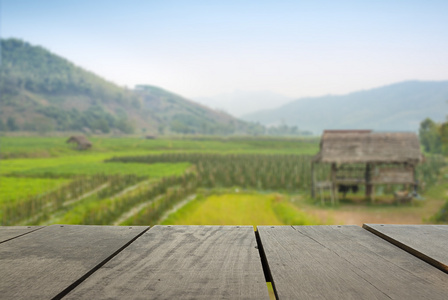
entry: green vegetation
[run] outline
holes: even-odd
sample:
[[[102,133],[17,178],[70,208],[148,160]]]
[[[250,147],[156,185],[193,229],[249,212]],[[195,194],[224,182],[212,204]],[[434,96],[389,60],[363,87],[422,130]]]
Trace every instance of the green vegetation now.
[[[5,225],[12,225],[29,220],[30,223],[36,224],[43,218],[45,219],[48,213],[62,208],[67,202],[74,201],[91,191],[106,183],[108,179],[105,175],[97,175],[92,177],[82,177],[72,181],[68,184],[64,185],[59,188],[46,193],[43,193],[26,198],[20,199],[2,206],[1,212],[2,224]]]
[[[301,210],[291,203],[286,201],[280,197],[277,196],[273,204],[273,209],[274,213],[278,216],[282,223],[286,225],[319,225],[322,221],[315,217],[313,217]]]
[[[63,179],[34,178],[25,178],[5,177],[1,177],[0,180],[0,205],[3,205],[15,202],[25,198],[27,198],[49,192],[59,187],[68,182],[67,180]]]
[[[72,177],[76,175],[94,175],[100,172],[108,175],[117,174],[125,175],[124,174],[150,177],[155,178],[159,178],[171,175],[182,175],[190,165],[189,162],[172,164],[168,163],[158,163],[149,165],[145,165],[136,163],[115,163],[91,162],[89,163],[79,163],[63,164],[55,166],[29,169],[10,173],[11,176],[40,177]]]
[[[434,214],[429,220],[430,222],[437,223],[443,223],[448,224],[448,168],[446,167],[441,170],[441,175],[436,185],[434,185],[430,188],[426,194],[429,197],[437,199],[441,202],[441,207]]]
[[[441,154],[448,155],[448,122],[440,123],[435,122],[429,118],[428,118],[421,122],[419,132],[420,141],[424,149],[427,153],[436,154]]]
[[[270,194],[266,195],[241,193],[243,194],[218,194],[205,197],[199,197],[195,200],[190,202],[176,212],[170,215],[162,224],[181,225],[264,225],[290,225],[319,224],[315,219],[311,218],[287,201],[284,197],[277,194]]]
[[[192,139],[161,139],[151,140],[132,138],[94,138],[92,150],[78,152],[65,143],[65,138],[2,137],[3,158],[0,162],[0,180],[1,194],[0,219],[2,225],[49,224],[57,223],[80,224],[107,224],[140,225],[157,224],[171,210],[175,210],[188,199],[195,198],[163,222],[183,222],[199,224],[248,224],[252,225],[273,224],[311,224],[326,223],[333,219],[325,206],[318,207],[307,197],[310,183],[310,159],[318,148],[316,139],[240,138],[221,138],[199,137]],[[443,156],[432,155],[427,157],[425,163],[418,166],[418,177],[428,192],[428,197],[445,199],[446,187],[436,183],[443,173],[441,167],[445,165]],[[379,206],[364,206],[364,213],[398,214],[419,214],[420,207],[427,203],[407,207]],[[445,202],[431,200],[429,216],[435,214]],[[339,207],[331,208],[332,213],[342,212],[349,203],[341,203]],[[317,171],[319,176],[328,176],[328,167]],[[202,216],[206,211],[213,211],[210,215]],[[438,217],[437,222],[444,222],[443,217]]]
[[[126,107],[140,106],[139,98],[134,94],[74,65],[65,59],[51,53],[41,47],[31,45],[18,39],[1,40],[2,60],[0,91],[2,107],[9,111],[7,122],[2,126],[3,130],[14,131],[20,130],[44,132],[52,131],[79,130],[87,129],[107,133],[113,128],[125,133],[133,133],[133,125],[128,119],[126,113],[119,114],[110,112],[105,108],[111,105],[120,105]],[[72,106],[75,101],[80,104]],[[6,119],[6,114],[0,116]],[[11,111],[15,112],[11,116]]]
[[[420,184],[420,188],[427,189],[438,183],[439,178],[443,169],[447,164],[444,157],[440,155],[433,155],[425,157],[425,162],[418,165],[416,169],[416,174]]]
[[[263,190],[271,190],[287,192],[296,192],[300,190],[309,190],[311,182],[311,155],[274,154],[269,155],[259,154],[230,154],[200,153],[168,153],[157,155],[128,157],[124,156],[107,160],[112,162],[145,163],[149,164],[158,163],[168,163],[189,162],[194,164],[202,187],[210,188],[238,186],[244,188]],[[429,156],[425,162],[417,167],[417,176],[422,188],[428,188],[436,182],[441,168],[445,165],[444,158],[440,156]],[[321,178],[329,178],[330,172],[328,165],[321,165],[316,166],[316,175]],[[382,187],[384,191],[392,195],[398,185],[389,185]]]
[[[173,176],[171,177],[166,177],[157,182],[153,182],[147,185],[143,185],[130,193],[117,194],[112,198],[109,192],[97,193],[87,198],[66,210],[58,219],[54,220],[59,223],[72,224],[99,224],[104,225],[111,224],[124,214],[135,206],[149,201],[152,205],[146,212],[145,217],[148,213],[150,218],[143,218],[139,215],[133,216],[131,223],[135,225],[141,225],[153,224],[167,208],[179,200],[184,193],[195,190],[194,181],[191,181],[192,175],[187,175],[180,177]]]
[[[149,164],[163,162],[173,163],[186,161],[195,164],[198,175],[202,186],[210,188],[217,187],[226,187],[239,186],[245,188],[257,188],[261,190],[273,190],[296,191],[310,186],[310,176],[311,156],[287,155],[231,154],[227,155],[200,153],[175,153],[171,154],[167,154],[137,157],[120,157],[109,160],[109,162],[147,163]]]
[[[448,223],[448,200],[447,200],[440,210],[433,216],[432,221],[436,222],[437,223]]]
[[[240,134],[259,135],[263,134],[284,135],[300,135],[301,133],[297,128],[284,126],[268,129],[259,124],[239,120],[223,112],[215,111],[157,87],[146,85],[138,85],[135,90],[120,87],[76,66],[67,60],[40,47],[31,45],[20,39],[1,39],[2,59],[2,67],[0,71],[0,89],[2,110],[0,114],[0,131],[14,132],[19,131],[36,132],[40,134],[58,131],[73,131],[100,134],[128,134],[137,132],[150,135],[183,134],[229,135]]]
[[[49,52],[43,48],[38,46],[33,46],[23,41],[16,39],[9,39],[5,40],[1,40],[2,56],[2,82],[1,89],[9,94],[13,94],[18,93],[20,89],[25,89],[29,91],[51,93],[58,94],[70,91],[82,94],[93,92],[93,95],[99,99],[107,101],[120,101],[125,96],[122,89],[104,80],[99,77],[76,66],[65,59]]]
[[[52,137],[14,137],[0,136],[1,149],[0,158],[59,157],[66,160],[68,155],[72,158],[79,157],[89,161],[100,161],[114,156],[131,155],[140,155],[171,152],[231,153],[253,153],[276,154],[305,154],[312,155],[318,152],[319,138],[283,138],[261,137],[257,138],[251,137],[208,137],[180,138],[160,138],[151,140],[139,138],[109,138],[93,137],[88,139],[93,143],[93,148],[85,152],[76,151],[71,145],[64,143],[68,138]]]

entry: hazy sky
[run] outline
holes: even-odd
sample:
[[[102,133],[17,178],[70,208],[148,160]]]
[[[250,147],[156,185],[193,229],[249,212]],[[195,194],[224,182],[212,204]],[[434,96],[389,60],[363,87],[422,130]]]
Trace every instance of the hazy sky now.
[[[132,87],[136,84],[149,84],[156,85],[190,98],[226,93],[239,89],[248,91],[269,90],[293,98],[331,94],[340,94],[411,79],[428,80],[448,80],[448,1],[377,0],[335,1],[192,1],[36,0],[1,0],[1,34],[3,38],[16,37],[44,47],[101,76],[122,86]]]

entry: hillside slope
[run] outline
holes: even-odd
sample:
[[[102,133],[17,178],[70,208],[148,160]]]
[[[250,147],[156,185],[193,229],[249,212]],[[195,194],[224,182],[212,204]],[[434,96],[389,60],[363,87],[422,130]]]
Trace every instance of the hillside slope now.
[[[265,90],[263,91],[254,91],[234,90],[236,91],[205,97],[199,97],[192,99],[195,101],[205,104],[205,103],[210,107],[222,110],[228,112],[234,116],[239,117],[253,112],[256,110],[274,109],[281,105],[292,101],[295,99],[277,93]]]
[[[356,92],[346,95],[335,96],[331,95],[321,97],[305,98],[299,99],[275,109],[261,111],[243,116],[243,120],[260,122],[265,125],[276,124],[283,122],[289,125],[295,125],[304,130],[310,130],[319,135],[325,129],[350,129],[363,128],[381,131],[418,131],[419,123],[424,119],[428,117],[440,122],[445,119],[448,109],[448,81],[408,81],[373,89]]]
[[[132,133],[132,132],[153,134],[174,133],[228,134],[238,132],[250,133],[256,126],[236,119],[229,115],[212,110],[174,94],[152,86],[140,86],[135,90],[126,89],[109,82],[94,74],[76,66],[69,61],[42,48],[17,39],[2,39],[1,43],[0,100],[0,131],[37,131],[41,132],[62,131],[80,131],[88,133]]]

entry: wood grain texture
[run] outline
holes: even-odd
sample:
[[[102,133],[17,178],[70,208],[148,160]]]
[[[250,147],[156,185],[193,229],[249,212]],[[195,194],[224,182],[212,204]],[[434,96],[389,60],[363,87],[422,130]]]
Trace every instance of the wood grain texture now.
[[[50,299],[59,295],[76,284],[111,256],[144,231],[148,228],[146,227],[93,226],[59,225],[53,225],[9,241],[0,245],[0,299]]]
[[[273,281],[274,288],[279,299],[436,299],[448,299],[448,276],[439,270],[429,265],[365,230],[356,226],[259,226],[258,230]]]
[[[372,224],[364,224],[363,227],[371,232],[418,257],[447,273],[448,273],[448,225],[394,225]]]
[[[24,235],[32,232],[39,229],[44,228],[41,226],[0,226],[0,244],[13,239]]]
[[[254,232],[252,226],[155,226],[148,231],[67,295],[67,299],[269,299]]]

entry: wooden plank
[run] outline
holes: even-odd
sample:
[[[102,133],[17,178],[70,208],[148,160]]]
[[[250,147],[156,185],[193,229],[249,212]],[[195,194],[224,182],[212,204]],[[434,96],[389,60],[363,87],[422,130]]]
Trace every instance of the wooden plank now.
[[[41,226],[0,226],[0,244],[13,239],[24,235],[32,232],[39,229],[44,228]]]
[[[140,234],[147,230],[147,227],[91,226],[62,225],[53,225],[9,241],[0,245],[0,299],[48,299],[61,296],[76,285],[118,251],[124,247]]]
[[[249,226],[155,226],[148,231],[127,248],[111,260],[66,296],[69,299],[121,299],[125,298],[140,299],[269,299],[266,283],[262,268],[253,227]]]
[[[418,257],[447,273],[448,273],[448,225],[395,225],[373,224],[364,224],[363,227],[382,238]]]
[[[259,226],[258,230],[262,247],[266,257],[276,294],[278,299],[429,299],[448,299],[448,276],[439,270],[429,265],[365,230],[356,226]]]

